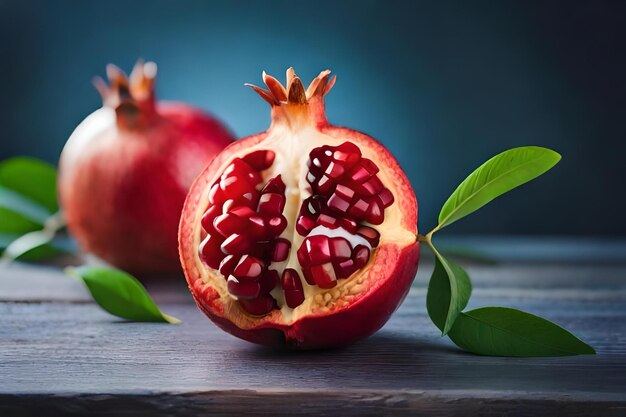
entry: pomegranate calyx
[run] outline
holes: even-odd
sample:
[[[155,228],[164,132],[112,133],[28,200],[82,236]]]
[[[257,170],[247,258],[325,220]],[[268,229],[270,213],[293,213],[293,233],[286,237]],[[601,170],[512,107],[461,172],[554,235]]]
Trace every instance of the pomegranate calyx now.
[[[263,80],[268,89],[264,89],[252,84],[247,83],[244,85],[251,88],[272,106],[272,120],[274,124],[284,121],[292,127],[301,125],[311,121],[318,126],[327,124],[324,109],[323,98],[333,87],[336,77],[329,78],[331,70],[324,70],[313,80],[305,90],[302,82],[293,69],[289,68],[286,76],[287,82],[285,87],[275,78],[263,72],[262,74]]]
[[[337,76],[333,76],[329,81],[331,70],[323,70],[317,77],[313,79],[305,91],[301,80],[295,73],[291,66],[287,71],[287,87],[283,86],[276,78],[267,74],[263,70],[262,77],[264,82],[268,90],[259,87],[248,82],[243,85],[250,87],[272,106],[277,106],[289,104],[306,104],[315,97],[323,97],[333,88]]]
[[[135,65],[129,77],[119,68],[111,63],[105,67],[109,84],[100,77],[95,77],[93,81],[94,86],[101,95],[104,106],[114,109],[116,113],[118,126],[124,128],[134,128],[147,125],[156,115],[154,87],[157,71],[157,65],[153,62],[145,62],[140,58]]]

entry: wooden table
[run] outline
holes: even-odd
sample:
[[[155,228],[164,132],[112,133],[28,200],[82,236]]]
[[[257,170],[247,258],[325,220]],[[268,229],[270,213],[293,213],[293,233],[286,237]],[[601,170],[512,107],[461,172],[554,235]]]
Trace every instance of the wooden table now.
[[[501,305],[519,308],[545,317],[567,327],[597,349],[597,356],[522,359],[481,357],[461,352],[438,333],[425,314],[425,287],[432,268],[432,259],[424,259],[408,299],[385,327],[371,338],[340,350],[312,352],[277,351],[249,344],[218,330],[197,310],[182,282],[147,286],[164,312],[184,320],[180,325],[129,323],[106,314],[93,304],[81,284],[63,275],[58,268],[16,264],[0,268],[0,416],[97,415],[173,415],[220,416],[224,415],[295,416],[310,414],[323,416],[370,415],[467,415],[626,416],[626,242],[535,239],[466,239],[449,240],[447,244],[472,244],[500,261],[493,265],[464,262],[476,286],[469,306]]]

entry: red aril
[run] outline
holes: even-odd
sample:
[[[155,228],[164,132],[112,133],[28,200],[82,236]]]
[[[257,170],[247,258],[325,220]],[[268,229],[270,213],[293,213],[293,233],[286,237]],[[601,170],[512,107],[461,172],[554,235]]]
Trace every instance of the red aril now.
[[[264,74],[267,90],[252,86],[272,107],[272,122],[268,131],[240,140],[226,148],[201,174],[192,186],[184,207],[179,230],[180,256],[190,289],[199,307],[221,328],[243,339],[266,345],[286,345],[297,348],[318,348],[344,345],[372,334],[384,324],[406,296],[416,272],[419,255],[417,236],[417,202],[409,182],[394,158],[380,143],[363,133],[329,125],[324,112],[324,97],[335,83],[327,71],[322,72],[306,90],[291,68],[287,73],[287,84],[284,88],[277,80]]]
[[[138,62],[129,79],[113,65],[106,67],[110,85],[98,78],[95,83],[104,101],[103,107],[90,115],[76,128],[65,146],[60,159],[58,188],[60,200],[71,232],[83,250],[94,254],[111,264],[142,277],[180,271],[176,237],[180,215],[186,194],[193,180],[205,165],[234,139],[219,121],[195,108],[177,102],[156,102],[154,94],[156,64]],[[216,208],[207,212],[204,223],[209,228],[217,213]],[[251,169],[253,177],[258,172]]]

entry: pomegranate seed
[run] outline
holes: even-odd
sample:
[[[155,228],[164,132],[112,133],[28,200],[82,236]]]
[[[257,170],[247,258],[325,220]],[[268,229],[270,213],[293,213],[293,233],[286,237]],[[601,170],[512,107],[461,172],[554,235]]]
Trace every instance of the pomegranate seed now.
[[[316,226],[316,222],[308,217],[302,215],[297,219],[296,226],[296,230],[301,236],[305,236]]]
[[[366,214],[369,207],[369,205],[365,200],[361,199],[358,200],[358,201],[351,206],[348,210],[348,214],[350,214],[353,218],[360,219],[358,220],[363,219]]]
[[[326,214],[322,214],[318,217],[317,222],[317,224],[333,229],[339,227],[339,220],[336,218]]]
[[[343,174],[345,170],[343,166],[336,162],[330,162],[324,173],[330,178],[335,179],[339,178]]]
[[[228,277],[227,284],[227,288],[230,294],[238,298],[243,299],[252,299],[258,297],[260,293],[260,284],[255,281],[240,281],[232,275]]]
[[[221,174],[221,178],[226,178],[233,175],[237,170],[237,163],[240,163],[244,161],[240,159],[242,158],[234,158],[231,162]],[[245,165],[249,167],[247,164]]]
[[[353,259],[349,259],[338,263],[334,265],[334,270],[336,274],[337,278],[347,278],[354,273],[358,269],[354,263]]]
[[[224,254],[229,254],[242,255],[246,253],[250,250],[251,244],[247,237],[241,234],[233,234],[225,239],[221,245],[221,249]]]
[[[311,261],[305,245],[304,242],[300,247],[297,252],[297,255],[298,261],[302,268],[303,269],[310,266],[311,265]]]
[[[333,157],[335,160],[344,162],[344,166],[350,167],[358,162],[361,158],[361,154],[360,150],[357,146],[350,142],[345,142],[334,149]]]
[[[305,278],[306,282],[310,285],[316,285],[311,270],[307,267],[302,267],[302,271],[303,275]]]
[[[238,302],[244,310],[250,314],[260,316],[264,315],[270,312],[275,306],[275,300],[269,295],[263,295],[251,300],[243,299]]]
[[[243,157],[243,160],[252,167],[255,171],[262,171],[271,167],[274,161],[275,157],[275,152],[268,150],[258,150],[247,155]]]
[[[343,228],[347,231],[352,234],[355,234],[358,226],[356,222],[354,220],[347,218],[342,218],[341,220],[341,224]]]
[[[267,193],[261,195],[258,205],[258,212],[264,214],[281,214],[283,210],[285,205],[286,199],[283,195],[274,193]]]
[[[288,257],[291,244],[289,240],[281,238],[277,238],[273,244],[273,248],[271,258],[271,262],[280,262],[285,261]]]
[[[315,236],[307,237],[303,243],[304,248],[308,258],[311,264],[315,265],[319,265],[331,261],[331,256],[329,244],[329,237],[322,235],[317,235]]]
[[[369,159],[363,158],[358,165],[357,164],[350,175],[353,182],[362,183],[374,175],[379,171],[378,167]]]
[[[326,166],[332,159],[332,155],[333,153],[330,146],[324,146],[313,149],[310,154],[310,158],[317,158],[321,161],[321,165]]]
[[[222,258],[222,255],[220,249],[221,240],[218,235],[212,235],[208,234],[199,246],[199,252],[201,257],[205,262],[208,266],[214,269],[218,269]]]
[[[253,186],[255,186],[261,181],[261,177],[259,173],[252,169],[246,162],[239,158],[235,158],[222,174],[220,179],[225,179],[231,177],[236,177],[244,179]]]
[[[340,237],[335,238],[330,238],[330,253],[334,259],[342,261],[351,258],[352,249],[347,239]]]
[[[314,158],[310,157],[310,158],[307,162],[307,167],[309,171],[307,174],[310,174],[316,177],[320,176],[323,172],[324,169],[321,162],[318,158]]]
[[[217,182],[211,186],[209,193],[209,202],[212,204],[220,204],[226,201],[226,197],[221,189],[220,190],[219,182]]]
[[[230,275],[237,264],[238,262],[238,257],[234,255],[227,255],[221,262],[219,266],[219,270],[222,275],[226,278]]]
[[[230,213],[240,218],[247,218],[251,216],[256,214],[256,212],[249,207],[245,206],[238,206],[230,209]]]
[[[326,203],[322,197],[318,195],[315,195],[305,200],[307,203],[306,207],[308,211],[311,215],[318,215],[322,213],[326,207]]]
[[[214,219],[213,226],[222,236],[227,237],[235,233],[240,233],[245,230],[246,221],[231,213],[227,213],[218,216]]]
[[[256,208],[258,200],[258,192],[255,190],[244,194],[234,199],[231,198],[226,200],[222,208],[222,212],[225,213],[230,212],[234,207],[238,207],[243,206],[248,208],[252,207]]]
[[[256,240],[264,238],[267,234],[267,230],[265,220],[261,217],[257,215],[254,215],[248,218],[248,227],[249,227],[248,231],[251,237]]]
[[[268,258],[271,252],[271,242],[267,241],[258,241],[253,243],[249,253],[253,257],[264,260]]]
[[[202,217],[201,222],[202,228],[209,234],[214,232],[215,230],[213,227],[213,219],[222,211],[218,205],[214,205],[209,207]]]
[[[334,192],[334,195],[336,195],[342,199],[348,201],[352,201],[353,198],[355,194],[355,191],[345,185],[341,184],[338,184]]]
[[[260,173],[256,171],[252,170],[246,175],[246,178],[250,184],[254,187],[256,187],[262,181],[262,177]]]
[[[245,193],[237,200],[240,202],[249,207],[256,207],[258,202],[258,193],[255,189],[254,191],[246,193]]]
[[[254,186],[253,186],[243,179],[239,177],[228,177],[228,178],[220,180],[220,187],[228,198],[235,199],[241,198],[242,195],[256,191]]]
[[[329,209],[331,209],[340,213],[346,213],[348,210],[350,206],[350,202],[343,199],[336,194],[333,194],[328,201],[328,205]]]
[[[230,212],[236,205],[236,204],[235,200],[231,199],[229,199],[225,201],[222,207],[222,214],[225,214]]]
[[[309,159],[309,161],[307,161],[307,166],[310,168],[312,163],[314,167],[321,168],[322,166],[322,164],[319,158],[315,157],[316,158]]]
[[[267,232],[272,236],[278,236],[284,231],[287,226],[287,221],[285,217],[281,215],[282,216],[271,217],[267,222]]]
[[[326,264],[310,266],[311,274],[316,284],[321,288],[326,288],[324,289],[332,288],[337,285],[337,280],[331,263],[324,263]]]
[[[303,287],[299,275],[294,269],[288,268],[283,271],[282,278],[282,285],[287,305],[291,308],[295,308],[302,304],[304,300],[304,296]]]
[[[278,271],[274,270],[266,270],[259,280],[260,288],[260,294],[267,294],[271,292],[275,288],[279,281],[279,275]]]
[[[383,190],[384,186],[380,180],[377,176],[373,176],[357,187],[357,192],[362,195],[369,196],[373,196],[377,194]]]
[[[281,175],[279,175],[269,180],[263,188],[261,192],[263,194],[270,193],[274,193],[284,195],[286,188],[285,184],[282,180]]]
[[[232,275],[241,280],[256,280],[260,277],[264,270],[265,266],[263,262],[259,259],[249,255],[243,255],[237,265],[234,269]]]
[[[389,207],[394,201],[394,197],[390,190],[385,188],[377,195],[378,200],[379,200],[384,208]]]
[[[329,194],[332,190],[334,183],[328,176],[324,175],[317,183],[316,185],[317,190],[320,194],[325,195]]]
[[[370,203],[366,216],[366,220],[370,223],[376,225],[381,224],[384,220],[383,208],[381,208],[377,199],[372,199]]]
[[[357,245],[353,252],[353,257],[355,266],[360,269],[366,265],[369,259],[370,251],[366,246],[362,245]]]
[[[303,289],[300,281],[298,272],[291,268],[287,268],[283,271],[281,283],[283,290],[293,290],[302,291]]]
[[[379,232],[372,228],[366,226],[362,226],[357,229],[356,234],[366,239],[371,246],[374,247],[378,246],[379,242],[380,236]]]

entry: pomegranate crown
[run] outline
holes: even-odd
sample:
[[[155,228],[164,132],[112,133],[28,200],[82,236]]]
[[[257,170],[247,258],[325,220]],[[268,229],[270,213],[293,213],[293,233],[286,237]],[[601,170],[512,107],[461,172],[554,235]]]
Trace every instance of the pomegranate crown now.
[[[284,86],[275,78],[267,74],[263,71],[262,76],[265,84],[268,90],[246,83],[245,85],[250,87],[272,106],[279,106],[287,104],[307,104],[312,98],[316,97],[323,98],[332,88],[336,79],[336,75],[329,79],[331,71],[327,70],[322,71],[316,78],[314,78],[305,91],[304,85],[291,66],[286,72],[286,86]]]
[[[152,104],[154,101],[154,87],[157,71],[157,65],[153,62],[145,62],[140,58],[135,65],[129,77],[119,68],[112,64],[108,64],[106,68],[106,72],[109,83],[108,83],[100,77],[93,78],[93,84],[100,94],[103,100],[104,105],[117,109],[121,107],[139,107],[140,103],[148,103]]]

